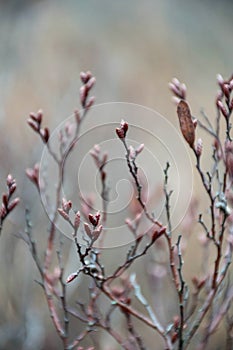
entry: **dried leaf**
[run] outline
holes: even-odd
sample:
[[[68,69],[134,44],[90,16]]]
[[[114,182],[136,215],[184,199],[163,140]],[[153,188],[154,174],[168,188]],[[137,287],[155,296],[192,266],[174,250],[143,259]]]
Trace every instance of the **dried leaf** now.
[[[178,105],[177,109],[178,119],[179,117],[180,126],[182,133],[185,139],[192,149],[194,147],[195,135],[195,128],[193,123],[190,109],[187,103],[183,100],[181,100]]]

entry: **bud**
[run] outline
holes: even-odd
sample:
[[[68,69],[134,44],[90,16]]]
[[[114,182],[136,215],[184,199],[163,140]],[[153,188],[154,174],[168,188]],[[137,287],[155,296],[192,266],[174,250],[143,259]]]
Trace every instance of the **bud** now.
[[[66,283],[70,283],[71,282],[78,277],[78,273],[76,271],[75,273],[71,273],[66,280]]]
[[[144,148],[144,144],[141,144],[135,149],[136,155],[140,154],[143,150]]]
[[[120,126],[120,128],[116,128],[116,132],[118,136],[120,139],[124,139],[126,135],[128,128],[128,123],[123,120],[122,119]]]
[[[36,132],[38,132],[40,128],[38,124],[31,119],[29,117],[27,120],[28,125]]]
[[[2,203],[7,210],[8,204],[8,198],[7,194],[4,193],[2,196]]]
[[[12,175],[10,173],[7,177],[7,185],[8,187],[11,186],[12,183],[16,181],[14,180]]]
[[[222,87],[222,85],[224,82],[224,80],[221,74],[217,74],[217,81],[220,87]]]
[[[88,88],[88,90],[92,89],[92,88],[96,82],[96,78],[95,77],[91,77],[86,84],[87,88]]]
[[[129,148],[129,156],[131,159],[135,159],[136,155],[135,149],[134,149],[132,145],[130,145]]]
[[[40,131],[41,133],[41,135],[43,139],[44,143],[47,143],[49,139],[50,133],[48,128],[46,127]]]
[[[81,85],[80,92],[80,100],[83,107],[85,107],[87,97],[88,91],[87,87],[85,86],[87,85],[83,85],[82,87]]]
[[[193,123],[190,109],[187,103],[183,100],[182,99],[179,103],[177,108],[177,112],[180,124],[181,131],[185,139],[191,148],[194,148],[195,134],[195,128]]]
[[[197,142],[196,149],[196,153],[198,157],[200,157],[202,153],[203,145],[202,139],[200,137]]]
[[[84,227],[85,231],[89,238],[92,238],[92,232],[88,224],[86,223],[84,223]]]
[[[69,216],[62,208],[58,208],[58,211],[61,216],[67,221],[69,221]]]
[[[97,221],[95,217],[91,214],[89,214],[89,217],[88,215],[90,223],[94,226],[97,226]]]
[[[9,212],[13,210],[18,204],[20,201],[20,200],[18,197],[16,198],[9,204],[8,209]]]
[[[38,124],[40,125],[42,121],[43,116],[43,112],[40,108],[40,110],[38,110],[36,117]]]
[[[74,223],[74,227],[76,231],[78,230],[80,223],[80,212],[79,211],[75,214]]]
[[[63,210],[67,213],[69,213],[69,212],[72,207],[72,203],[69,199],[69,201],[65,201],[67,200],[64,198],[62,200],[62,206]]]
[[[92,236],[92,240],[95,241],[98,239],[102,231],[103,227],[101,224],[97,229],[93,231]]]
[[[94,104],[95,100],[95,96],[91,96],[93,97],[90,97],[86,104],[85,108],[87,109],[92,108],[90,107]]]
[[[226,109],[225,106],[224,106],[222,101],[218,100],[217,102],[217,106],[222,113],[225,118],[228,118],[228,114]]]
[[[17,187],[16,184],[17,183],[11,183],[13,184],[9,186],[9,192],[11,196],[15,191]]]

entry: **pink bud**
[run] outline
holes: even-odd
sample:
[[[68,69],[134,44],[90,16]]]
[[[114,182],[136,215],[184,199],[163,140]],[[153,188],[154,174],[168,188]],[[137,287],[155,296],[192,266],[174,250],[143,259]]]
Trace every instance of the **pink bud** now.
[[[95,77],[91,77],[86,84],[88,90],[92,89],[92,88],[96,82],[96,81]]]
[[[180,85],[180,82],[175,76],[172,80],[172,83],[177,87],[181,86]]]
[[[142,152],[144,148],[144,144],[140,144],[136,149],[135,151],[137,155],[141,153]]]
[[[47,127],[43,129],[40,129],[40,134],[42,138],[44,143],[47,143],[49,139],[49,130]]]
[[[36,132],[38,132],[40,128],[39,129],[39,125],[35,123],[32,119],[28,118],[30,119],[27,119],[27,122],[30,127]]]
[[[20,200],[18,197],[16,198],[9,204],[8,209],[9,212],[13,210],[18,204],[20,201]]]
[[[133,146],[130,145],[129,148],[129,157],[132,159],[134,159],[136,155],[135,148],[134,150]]]
[[[92,236],[93,241],[96,241],[99,237],[102,231],[103,227],[101,224],[97,229],[93,231]]]
[[[89,238],[92,238],[92,232],[88,224],[86,223],[84,223],[84,227],[85,231]]]
[[[87,109],[92,108],[90,107],[94,104],[95,100],[95,97],[93,96],[91,97],[90,97],[86,104],[85,108]]]
[[[200,157],[202,153],[203,145],[202,139],[200,137],[197,142],[196,149],[196,153],[198,157]]]
[[[220,87],[221,87],[224,82],[224,80],[221,74],[217,74],[217,81]]]
[[[82,87],[81,85],[80,92],[80,100],[83,107],[85,107],[87,97],[88,91],[87,87],[85,86],[87,85],[83,85]]]
[[[79,211],[75,214],[74,225],[75,230],[78,230],[80,223],[80,212]]]
[[[2,196],[2,203],[6,209],[8,206],[8,198],[7,194],[4,193]]]
[[[78,273],[76,272],[71,274],[70,274],[66,280],[66,283],[70,283],[71,282],[78,277]]]
[[[217,105],[220,110],[225,118],[228,118],[228,114],[226,109],[222,102],[223,101],[218,100],[217,103]]]
[[[10,174],[7,176],[7,186],[9,186],[13,183],[11,182],[14,182],[13,176]]]
[[[69,216],[62,208],[58,208],[58,211],[61,216],[67,221],[69,221]]]
[[[87,74],[85,72],[81,72],[80,74],[80,78],[83,83],[85,84],[87,81]]]

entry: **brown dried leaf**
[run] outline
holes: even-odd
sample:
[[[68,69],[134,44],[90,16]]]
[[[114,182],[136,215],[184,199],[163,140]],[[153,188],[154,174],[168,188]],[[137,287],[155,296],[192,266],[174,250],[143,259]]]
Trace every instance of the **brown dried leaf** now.
[[[177,112],[180,124],[180,128],[183,135],[185,139],[192,149],[194,147],[195,135],[195,128],[193,123],[190,109],[188,103],[183,100],[182,99],[179,103],[177,108]]]

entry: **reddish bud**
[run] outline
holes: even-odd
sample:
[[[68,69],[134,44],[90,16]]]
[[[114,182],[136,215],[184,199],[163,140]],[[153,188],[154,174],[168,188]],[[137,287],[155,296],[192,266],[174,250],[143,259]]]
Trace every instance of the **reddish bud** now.
[[[69,212],[72,207],[72,203],[69,199],[69,201],[65,201],[67,200],[64,198],[62,200],[62,206],[63,210],[67,213],[69,213]]]
[[[84,223],[84,227],[85,231],[89,238],[92,238],[92,232],[88,224],[86,223]]]
[[[0,209],[0,218],[3,219],[6,217],[7,213],[7,212],[6,208],[2,205],[2,207]]]
[[[43,139],[44,143],[47,143],[49,139],[50,133],[48,128],[46,127],[43,129],[41,129],[40,133]]]
[[[194,146],[195,136],[195,128],[193,123],[190,109],[188,103],[183,100],[181,100],[178,105],[177,110],[177,112],[180,124],[180,128],[183,135],[185,139],[191,148],[195,147]]]
[[[119,128],[116,128],[116,132],[119,138],[121,139],[125,138],[125,134],[123,130]]]
[[[40,128],[38,124],[31,119],[29,119],[31,118],[27,119],[27,122],[30,127],[36,132],[38,132]]]
[[[123,120],[122,119],[120,126],[120,128],[116,128],[116,132],[119,138],[121,139],[125,138],[128,128],[128,123]]]
[[[85,107],[87,97],[88,91],[88,90],[86,86],[87,85],[84,85],[80,87],[80,100],[83,107]]]
[[[91,214],[89,214],[89,219],[90,223],[94,226],[98,226],[96,225],[98,224],[96,218]]]
[[[225,106],[224,106],[222,101],[218,100],[217,102],[217,106],[218,108],[221,112],[225,118],[228,118],[228,114],[226,109]]]
[[[96,78],[95,77],[91,77],[86,84],[88,90],[92,89],[92,88],[96,82]]]
[[[7,177],[7,186],[11,186],[13,182],[14,184],[15,182],[15,180],[14,180],[12,175],[10,173]]]
[[[75,230],[78,230],[80,223],[80,212],[79,211],[75,214],[74,225]]]
[[[2,196],[2,203],[6,209],[8,206],[8,198],[7,194],[4,193]]]
[[[76,272],[71,274],[67,277],[66,282],[66,283],[70,283],[71,282],[78,277],[78,273]]]
[[[20,200],[18,197],[13,200],[12,201],[9,205],[8,208],[9,213],[11,211],[17,206],[20,201]]]
[[[95,100],[95,97],[93,96],[91,97],[90,97],[86,104],[85,108],[87,109],[92,108],[90,107],[94,104]]]
[[[58,211],[61,216],[67,221],[69,221],[69,216],[62,208],[58,208]]]
[[[86,84],[92,76],[92,73],[89,71],[85,72],[81,72],[80,74],[80,78],[83,83]]]

